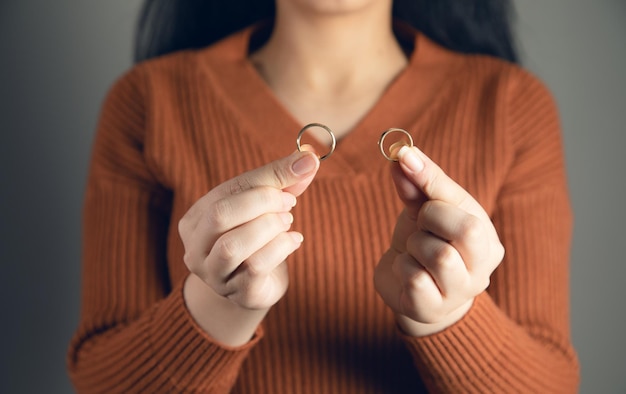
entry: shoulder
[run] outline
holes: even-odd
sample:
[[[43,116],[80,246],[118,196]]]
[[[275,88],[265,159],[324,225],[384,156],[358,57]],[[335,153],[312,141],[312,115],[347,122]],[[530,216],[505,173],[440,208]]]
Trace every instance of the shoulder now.
[[[418,33],[416,44],[418,51],[415,63],[418,67],[444,69],[449,71],[450,81],[455,81],[461,86],[481,86],[486,89],[495,90],[499,93],[508,97],[524,95],[532,93],[540,95],[545,98],[550,98],[551,94],[546,84],[535,74],[521,65],[493,56],[478,54],[470,54],[457,52],[444,47],[431,40],[422,33]]]
[[[554,98],[547,84],[537,75],[523,66],[490,56],[484,55],[473,55],[463,54],[464,62],[464,74],[466,78],[479,80],[486,85],[497,87],[501,93],[503,98],[509,105],[518,104],[524,101],[532,101],[551,102],[554,106]]]
[[[492,56],[477,54],[466,54],[455,52],[439,47],[441,62],[454,65],[451,80],[456,82],[460,94],[472,96],[483,101],[493,109],[493,115],[501,120],[503,125],[511,126],[511,124],[521,120],[540,120],[552,122],[556,122],[558,117],[558,105],[547,83],[534,73],[522,65],[514,63]]]
[[[187,84],[195,84],[200,79],[208,79],[215,78],[220,69],[227,68],[236,63],[246,61],[247,47],[250,30],[249,28],[233,34],[209,46],[198,49],[190,49],[178,51],[143,61],[134,65],[120,76],[114,84],[112,90],[123,90],[132,87],[141,88],[148,91],[156,89],[162,94],[173,88],[178,89]]]
[[[459,72],[459,80],[472,82],[463,83],[475,91],[476,98],[484,101],[491,111],[499,130],[520,154],[520,150],[537,149],[537,145],[545,143],[549,140],[556,144],[560,143],[561,135],[558,103],[548,85],[536,74],[522,66],[494,57],[483,55],[457,54],[463,66]]]

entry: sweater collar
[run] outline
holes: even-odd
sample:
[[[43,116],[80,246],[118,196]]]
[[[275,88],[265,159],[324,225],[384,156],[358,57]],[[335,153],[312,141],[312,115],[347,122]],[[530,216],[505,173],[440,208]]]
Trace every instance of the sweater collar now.
[[[403,128],[411,133],[415,142],[419,144],[421,134],[425,132],[419,125],[424,113],[441,99],[441,93],[449,78],[450,73],[458,67],[458,56],[433,43],[418,31],[403,24],[395,24],[396,33],[414,42],[408,65],[389,85],[377,102],[350,132],[338,141],[335,153],[322,164],[318,177],[367,175],[379,168],[386,167],[387,162],[380,154],[377,143],[381,133],[390,128]],[[255,25],[230,36],[203,51],[208,72],[214,76],[213,83],[236,116],[241,119],[250,143],[257,144],[271,151],[270,157],[277,158],[290,154],[296,147],[296,137],[302,126],[283,106],[259,74],[248,58],[251,42],[264,25]],[[329,148],[318,145],[319,152],[326,152]]]

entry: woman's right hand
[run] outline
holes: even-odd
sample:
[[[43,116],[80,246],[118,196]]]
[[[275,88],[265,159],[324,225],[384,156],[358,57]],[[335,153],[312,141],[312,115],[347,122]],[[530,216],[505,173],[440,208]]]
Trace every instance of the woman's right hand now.
[[[296,199],[311,183],[319,167],[319,160],[313,152],[297,152],[291,155],[231,179],[219,185],[201,198],[193,205],[179,222],[179,232],[185,248],[184,260],[191,274],[185,283],[184,296],[189,311],[199,325],[217,340],[232,346],[245,343],[251,336],[268,309],[285,294],[288,284],[288,277],[285,259],[300,246],[303,238],[301,234],[289,230],[293,219],[290,210],[296,203]]]

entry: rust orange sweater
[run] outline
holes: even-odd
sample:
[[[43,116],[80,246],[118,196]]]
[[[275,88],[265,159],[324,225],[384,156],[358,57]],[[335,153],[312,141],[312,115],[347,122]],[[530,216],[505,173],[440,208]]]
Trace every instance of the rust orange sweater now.
[[[273,307],[248,345],[236,348],[223,347],[200,329],[187,312],[181,290],[187,272],[177,228],[178,220],[199,197],[229,178],[293,152],[300,125],[281,106],[247,59],[251,28],[203,50],[182,52],[145,62],[133,68],[113,86],[104,104],[94,146],[84,208],[83,290],[80,325],[72,341],[68,358],[70,374],[78,392],[123,393],[141,392],[282,393],[380,393],[433,391],[442,392],[573,392],[578,386],[578,364],[570,342],[568,301],[568,253],[572,223],[556,107],[545,87],[526,71],[497,59],[451,53],[413,31],[415,46],[409,64],[355,129],[339,142],[334,156],[322,163],[319,174],[294,208],[295,228],[305,235],[304,245],[289,258],[290,287],[283,299]],[[450,329],[421,339],[400,335],[391,312],[373,290],[373,269],[388,246],[395,219],[401,208],[390,177],[389,164],[380,154],[376,143],[382,131],[397,126],[410,131],[417,145],[474,196],[491,215],[507,252],[487,292],[480,295],[467,315]]]

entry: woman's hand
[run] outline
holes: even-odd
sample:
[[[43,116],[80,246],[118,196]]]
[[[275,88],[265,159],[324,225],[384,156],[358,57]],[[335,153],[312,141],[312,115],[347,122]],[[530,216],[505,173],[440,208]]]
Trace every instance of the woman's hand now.
[[[475,297],[487,288],[492,273],[503,259],[504,249],[488,215],[473,197],[444,173],[439,167],[415,147],[405,147],[399,151],[399,164],[394,165],[392,174],[399,196],[406,206],[399,217],[394,231],[391,248],[383,255],[375,273],[375,285],[382,298],[396,314],[399,325],[406,334],[414,336],[423,336],[443,330],[461,319],[470,308]]]
[[[319,160],[312,152],[298,152],[229,180],[213,189],[194,204],[179,222],[179,232],[185,248],[184,261],[191,273],[185,284],[184,294],[188,309],[200,326],[217,340],[230,345],[243,344],[248,340],[269,308],[283,296],[288,286],[288,277],[285,259],[300,246],[303,238],[301,234],[289,230],[293,219],[290,211],[296,203],[296,199],[311,183],[319,167]]]

